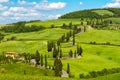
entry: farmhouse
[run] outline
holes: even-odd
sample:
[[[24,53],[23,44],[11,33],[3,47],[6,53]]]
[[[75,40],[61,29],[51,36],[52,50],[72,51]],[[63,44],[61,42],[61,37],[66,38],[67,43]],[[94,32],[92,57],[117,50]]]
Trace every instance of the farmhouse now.
[[[6,52],[5,55],[6,57],[10,57],[14,59],[17,57],[17,53],[15,52]]]

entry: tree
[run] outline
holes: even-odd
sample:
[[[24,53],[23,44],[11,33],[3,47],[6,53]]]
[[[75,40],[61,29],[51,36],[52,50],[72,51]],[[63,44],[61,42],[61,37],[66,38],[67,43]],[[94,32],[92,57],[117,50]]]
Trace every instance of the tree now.
[[[52,51],[50,41],[48,41],[47,44],[47,50],[48,52]]]
[[[54,46],[53,53],[53,58],[56,58],[58,55],[58,49],[57,51],[56,46]]]
[[[57,46],[61,46],[60,45],[61,40],[59,39],[58,38],[57,45]]]
[[[69,55],[71,57],[73,57],[73,52],[74,51],[70,50]]]
[[[47,55],[45,55],[45,68],[47,68]]]
[[[60,58],[62,58],[62,50],[60,48]]]
[[[81,46],[80,45],[79,51],[79,55],[82,56],[83,50]]]
[[[80,49],[78,44],[77,46],[77,53],[79,54]]]
[[[55,76],[61,76],[62,72],[62,63],[60,59],[56,58],[55,57],[54,64],[54,68]]]
[[[75,45],[75,32],[73,30],[73,45]]]
[[[70,39],[70,34],[68,32],[66,35],[66,41],[67,43]]]
[[[65,23],[63,23],[62,28],[66,28],[67,27]]]
[[[77,54],[76,49],[74,53],[74,58],[76,58]]]
[[[4,40],[4,36],[1,32],[0,35],[0,43],[3,38]]]
[[[69,23],[69,28],[72,29],[72,22]]]
[[[81,25],[83,25],[83,22],[81,22]]]
[[[43,55],[41,53],[41,59],[40,57],[41,61],[41,66],[43,66]]]
[[[36,66],[40,64],[39,62],[40,60],[40,54],[38,50],[37,49],[35,57],[36,65]]]
[[[67,65],[67,73],[70,74],[70,67],[68,62]]]

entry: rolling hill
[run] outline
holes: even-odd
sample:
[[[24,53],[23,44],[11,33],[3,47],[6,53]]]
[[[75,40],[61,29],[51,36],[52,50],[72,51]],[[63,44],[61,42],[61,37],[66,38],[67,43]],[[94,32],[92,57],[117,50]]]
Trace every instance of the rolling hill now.
[[[58,18],[63,19],[67,19],[80,18],[91,18],[89,19],[95,18],[99,18],[97,19],[103,18],[107,18],[116,17],[120,17],[120,8],[105,8],[101,9],[97,9],[83,10],[77,11],[68,13]]]

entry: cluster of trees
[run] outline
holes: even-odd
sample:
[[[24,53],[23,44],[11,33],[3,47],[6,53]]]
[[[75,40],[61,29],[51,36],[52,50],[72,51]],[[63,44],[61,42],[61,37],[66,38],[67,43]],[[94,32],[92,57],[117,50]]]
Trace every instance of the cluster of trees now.
[[[36,64],[37,65],[35,66],[40,65],[43,66],[44,64],[47,69],[47,55],[43,56],[41,53],[41,56],[38,50],[37,50],[35,54],[24,53],[23,52],[22,57],[23,55],[26,63],[30,63],[31,58],[32,59],[35,59]]]
[[[82,56],[83,51],[82,47],[78,45],[77,48],[78,49],[73,52],[71,49],[69,52],[69,57],[71,57],[72,59],[72,57],[76,58],[78,56]]]
[[[109,24],[112,24],[112,21],[111,20],[107,20],[97,19],[96,21],[92,20],[91,21],[87,21],[87,25],[90,25],[94,28],[101,28],[108,27]]]
[[[69,13],[64,15],[58,18],[63,19],[68,19],[81,18],[92,18],[90,19],[95,18],[101,18],[101,15],[97,14],[98,13],[93,12],[90,10],[85,10],[81,11],[78,11]],[[87,15],[86,16],[86,14],[87,14]]]
[[[0,30],[5,32],[12,33],[10,32],[16,33],[27,32],[31,32],[40,30],[44,28],[43,26],[39,26],[33,25],[31,27],[27,26],[25,26],[25,22],[19,22],[17,23],[16,23],[2,27]]]
[[[2,40],[4,39],[4,34],[0,33],[0,43],[1,41]]]
[[[3,54],[1,54],[0,57],[0,65],[3,64],[15,63],[16,62],[13,58],[9,57],[7,57]]]
[[[52,51],[55,46],[55,42],[53,41],[48,41],[47,44],[47,51],[50,52]]]
[[[99,76],[103,76],[116,73],[120,73],[120,68],[117,68],[107,69],[106,68],[100,71],[94,71],[88,72],[90,73],[86,75],[82,74],[79,75],[80,78],[88,78],[86,79],[91,78],[95,78]]]
[[[63,25],[62,24],[61,28],[66,29],[72,29],[73,27],[72,21],[71,23],[70,21],[69,25],[66,25],[64,22]]]

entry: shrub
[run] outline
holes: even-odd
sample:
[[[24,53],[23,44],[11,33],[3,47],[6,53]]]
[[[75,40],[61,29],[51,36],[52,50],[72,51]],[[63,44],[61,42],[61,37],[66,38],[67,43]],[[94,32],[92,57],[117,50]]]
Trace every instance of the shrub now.
[[[79,76],[81,79],[84,78],[84,74],[79,74]]]
[[[0,71],[2,73],[7,73],[7,70],[4,68],[3,67]]]

